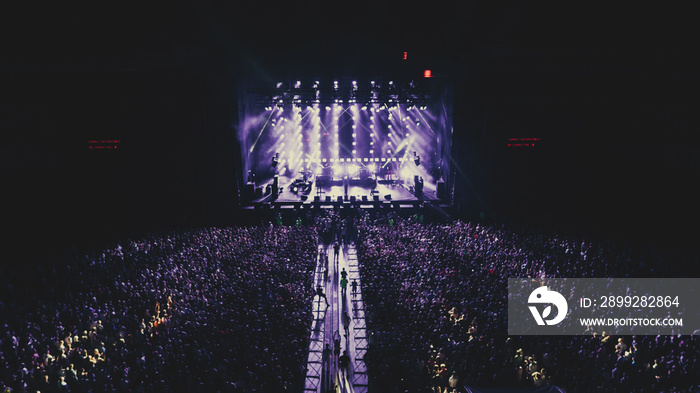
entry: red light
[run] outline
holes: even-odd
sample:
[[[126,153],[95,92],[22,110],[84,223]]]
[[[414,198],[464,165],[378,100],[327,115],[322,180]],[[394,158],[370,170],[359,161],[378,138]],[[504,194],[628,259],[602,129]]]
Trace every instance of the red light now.
[[[406,60],[407,58],[407,52],[403,52],[403,60]]]
[[[427,78],[428,78],[432,77],[432,73],[431,70],[428,69],[424,71],[424,77]]]

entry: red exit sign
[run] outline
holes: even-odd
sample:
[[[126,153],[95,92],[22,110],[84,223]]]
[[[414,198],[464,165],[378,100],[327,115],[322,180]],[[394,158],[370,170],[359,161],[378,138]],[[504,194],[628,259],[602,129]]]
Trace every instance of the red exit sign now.
[[[507,147],[534,147],[537,142],[538,144],[541,138],[533,137],[512,137],[507,139]]]

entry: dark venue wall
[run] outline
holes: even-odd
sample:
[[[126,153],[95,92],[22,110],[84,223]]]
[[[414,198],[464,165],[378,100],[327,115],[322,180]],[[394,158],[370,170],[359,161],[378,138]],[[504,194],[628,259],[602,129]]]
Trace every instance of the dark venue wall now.
[[[449,77],[454,81],[453,148],[454,203],[460,216],[472,219],[528,221],[591,232],[673,238],[680,224],[697,218],[695,180],[699,164],[695,90],[698,84],[698,55],[686,44],[695,27],[682,10],[576,9],[543,7],[521,4],[505,8],[470,2],[458,10],[442,4],[404,12],[382,4],[340,15],[315,4],[253,5],[244,12],[232,4],[174,2],[166,6],[144,5],[136,12],[126,6],[107,13],[57,8],[38,15],[28,8],[5,14],[1,80],[4,193],[9,196],[7,225],[14,234],[9,248],[26,255],[36,241],[48,244],[54,238],[57,247],[108,239],[114,236],[180,226],[225,225],[243,222],[237,207],[239,186],[244,182],[236,136],[238,88],[244,78],[302,77],[421,76],[429,68],[435,77]],[[118,140],[117,149],[89,149],[92,140]],[[536,146],[508,146],[529,143]]]
[[[93,14],[87,9],[56,9],[53,17],[33,15],[31,10],[17,10],[14,16],[23,16],[4,25],[7,46],[2,56],[2,93],[3,162],[2,171],[5,194],[8,198],[6,226],[11,230],[5,251],[17,258],[41,258],[74,246],[100,245],[115,238],[156,230],[217,224],[222,225],[234,216],[238,196],[236,180],[240,161],[231,126],[235,121],[236,98],[234,84],[237,63],[228,52],[214,50],[202,25],[181,9],[163,10],[145,7],[135,14],[125,7],[108,14]]]

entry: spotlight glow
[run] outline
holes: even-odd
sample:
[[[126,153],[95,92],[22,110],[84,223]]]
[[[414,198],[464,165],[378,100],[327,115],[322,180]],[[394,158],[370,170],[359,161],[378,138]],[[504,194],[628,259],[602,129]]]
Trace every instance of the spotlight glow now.
[[[406,93],[405,89],[417,87],[406,83],[386,80],[369,82],[360,80],[343,79],[344,89],[339,88],[340,79],[325,82],[329,91],[320,91],[320,81],[294,79],[282,83],[273,98],[265,97],[259,106],[252,106],[242,121],[239,136],[245,157],[246,172],[250,169],[262,179],[277,174],[293,179],[305,167],[315,175],[332,174],[336,179],[359,174],[358,164],[363,174],[369,171],[383,180],[386,173],[375,173],[385,163],[395,162],[394,175],[418,175],[428,178],[429,168],[435,164],[433,160],[442,159],[437,151],[447,130],[451,129],[449,112],[440,112],[441,102],[435,102],[427,112],[426,102],[435,98],[418,91]],[[270,151],[280,151],[279,166],[271,170],[269,162]],[[418,152],[425,162],[414,166],[413,151]],[[402,171],[405,162],[410,169]],[[368,108],[372,112],[362,115]],[[310,91],[303,93],[304,87]]]

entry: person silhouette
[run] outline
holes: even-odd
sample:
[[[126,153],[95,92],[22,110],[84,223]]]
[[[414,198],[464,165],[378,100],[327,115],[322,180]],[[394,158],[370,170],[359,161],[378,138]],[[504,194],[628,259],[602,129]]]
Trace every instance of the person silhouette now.
[[[344,277],[340,279],[341,291],[342,296],[346,296],[346,292],[348,281],[346,277]]]
[[[350,358],[347,352],[347,350],[344,350],[342,355],[339,358],[339,363],[341,372],[345,373],[346,377],[349,371],[350,362]]]
[[[343,314],[342,319],[345,331],[345,336],[343,337],[347,338],[349,333],[349,328],[351,320],[351,318],[346,310]]]
[[[326,296],[323,291],[323,289],[320,284],[318,284],[316,290],[316,295],[319,296],[319,302],[321,297],[322,298],[325,300],[327,306],[329,306],[329,303]]]

